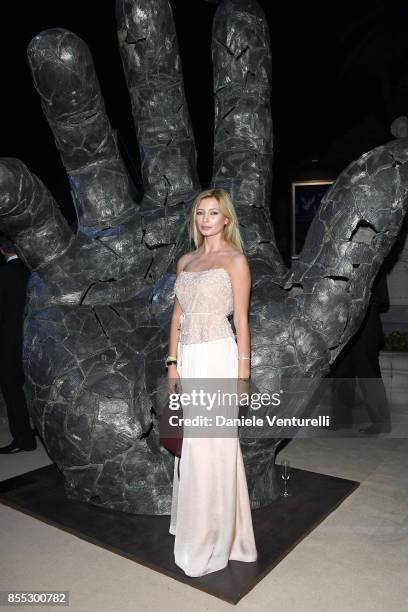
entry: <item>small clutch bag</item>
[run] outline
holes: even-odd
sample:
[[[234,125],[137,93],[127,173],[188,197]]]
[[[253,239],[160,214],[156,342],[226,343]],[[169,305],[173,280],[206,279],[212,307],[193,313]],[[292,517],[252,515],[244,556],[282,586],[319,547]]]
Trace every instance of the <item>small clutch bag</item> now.
[[[182,409],[180,408],[176,411],[170,409],[168,401],[163,411],[162,412],[160,422],[160,443],[177,457],[181,457],[183,440],[183,426],[181,420],[181,424],[171,425],[170,422],[170,417],[175,416],[179,417],[178,422],[182,416]],[[170,432],[172,435],[168,436]]]

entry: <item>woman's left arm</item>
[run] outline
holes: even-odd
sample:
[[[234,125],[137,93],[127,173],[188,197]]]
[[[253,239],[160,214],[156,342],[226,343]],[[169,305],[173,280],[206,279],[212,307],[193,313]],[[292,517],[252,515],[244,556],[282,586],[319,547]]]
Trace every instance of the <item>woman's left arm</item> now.
[[[238,378],[249,378],[251,369],[250,359],[240,359],[242,356],[250,357],[250,332],[249,328],[248,315],[251,287],[251,274],[247,259],[244,254],[240,253],[233,257],[229,267],[229,270],[232,282],[233,302],[233,320],[237,338],[238,356]]]

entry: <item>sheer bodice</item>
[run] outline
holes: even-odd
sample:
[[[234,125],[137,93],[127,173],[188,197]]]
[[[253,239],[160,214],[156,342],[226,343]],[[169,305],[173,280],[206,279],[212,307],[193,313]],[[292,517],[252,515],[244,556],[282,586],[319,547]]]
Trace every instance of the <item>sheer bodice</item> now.
[[[182,310],[179,323],[181,343],[188,344],[205,342],[227,337],[236,338],[227,317],[233,313],[233,297],[230,276],[224,268],[213,268],[208,270],[196,271],[181,271],[175,282],[175,293],[180,303]]]

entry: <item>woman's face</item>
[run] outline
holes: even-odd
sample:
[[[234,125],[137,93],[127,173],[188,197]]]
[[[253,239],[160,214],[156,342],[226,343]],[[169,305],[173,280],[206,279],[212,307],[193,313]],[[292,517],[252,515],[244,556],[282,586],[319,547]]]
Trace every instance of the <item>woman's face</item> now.
[[[198,230],[205,236],[211,236],[223,231],[224,226],[229,219],[221,213],[217,199],[214,197],[205,197],[199,203],[196,210],[196,222]]]

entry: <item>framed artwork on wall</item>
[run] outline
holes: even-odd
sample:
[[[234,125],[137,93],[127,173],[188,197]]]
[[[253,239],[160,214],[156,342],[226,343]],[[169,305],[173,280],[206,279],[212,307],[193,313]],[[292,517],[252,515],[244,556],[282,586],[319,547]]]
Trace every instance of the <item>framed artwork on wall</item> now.
[[[315,180],[291,181],[291,259],[296,261],[303,247],[308,230],[319,207],[322,199],[331,185],[334,183],[334,179],[329,179],[319,180]]]

